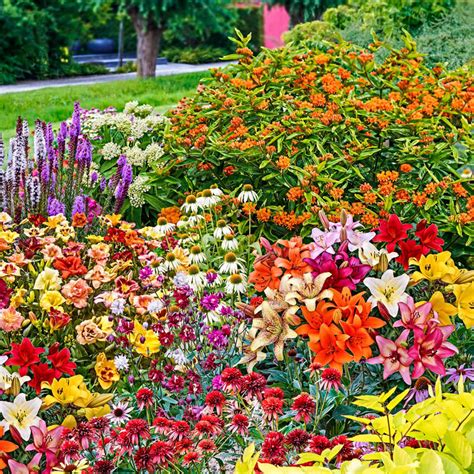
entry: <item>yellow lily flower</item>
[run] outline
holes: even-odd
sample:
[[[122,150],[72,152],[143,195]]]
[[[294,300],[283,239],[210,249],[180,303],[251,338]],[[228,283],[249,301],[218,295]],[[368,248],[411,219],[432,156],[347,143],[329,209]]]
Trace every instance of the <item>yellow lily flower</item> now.
[[[449,278],[453,276],[457,273],[456,269],[451,262],[451,253],[447,251],[436,254],[430,254],[425,256],[421,256],[419,260],[414,259],[410,259],[410,263],[419,267],[419,271],[414,272],[411,276],[411,279],[416,282],[425,279],[432,281],[441,280],[449,282]]]
[[[442,326],[451,325],[452,323],[450,318],[455,315],[457,311],[455,306],[445,301],[444,296],[440,291],[436,291],[431,297],[429,301],[432,305],[434,311],[438,314],[438,318]]]
[[[61,279],[59,273],[59,271],[48,267],[43,270],[43,271],[39,273],[35,281],[33,288],[37,290],[56,290],[60,289],[61,285]]]
[[[15,232],[8,230],[4,231],[1,231],[0,234],[0,238],[10,244],[14,242],[17,237],[19,237],[19,234]]]
[[[51,394],[46,396],[43,401],[44,405],[49,407],[57,403],[64,405],[74,404],[77,400],[89,398],[90,394],[83,383],[83,378],[81,375],[77,375],[69,378],[54,379],[51,383],[47,382],[42,382],[42,388],[46,388],[51,390]]]
[[[463,321],[467,328],[472,328],[474,325],[474,281],[469,283],[460,285],[454,285],[454,289],[453,292],[456,298],[456,302],[458,315]]]

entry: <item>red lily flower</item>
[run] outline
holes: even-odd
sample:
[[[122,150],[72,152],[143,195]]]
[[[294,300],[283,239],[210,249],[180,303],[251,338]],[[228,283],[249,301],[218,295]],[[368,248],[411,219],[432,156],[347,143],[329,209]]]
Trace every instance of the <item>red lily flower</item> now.
[[[59,347],[59,343],[56,343],[51,346],[47,359],[51,361],[54,371],[54,377],[58,379],[64,374],[67,374],[71,376],[75,375],[76,364],[70,360],[71,353],[68,348],[64,348],[58,352]]]
[[[438,237],[438,229],[436,225],[432,224],[426,227],[426,220],[424,219],[417,224],[416,229],[415,235],[419,238],[422,248],[423,255],[428,254],[430,250],[434,250],[438,252],[442,252],[443,250],[444,240]]]
[[[24,338],[20,344],[12,343],[12,350],[6,353],[12,355],[4,365],[11,366],[19,366],[19,374],[24,377],[28,372],[29,367],[39,362],[39,354],[43,353],[46,350],[43,348],[36,348],[31,342],[29,338]]]
[[[34,389],[38,395],[41,390],[41,383],[46,382],[51,383],[55,377],[55,371],[49,367],[45,362],[40,364],[34,365],[30,367],[31,371],[33,374],[33,378],[27,384]]]
[[[391,214],[387,220],[380,220],[379,226],[377,229],[379,233],[371,240],[374,242],[387,242],[387,249],[389,252],[393,252],[398,242],[407,238],[407,231],[413,227],[409,224],[402,224],[399,218],[396,214]]]
[[[69,257],[61,258],[56,260],[53,265],[55,269],[60,270],[62,275],[62,279],[66,279],[70,276],[77,275],[82,275],[88,272],[86,267],[82,264],[82,260],[78,257],[71,256]]]
[[[415,240],[409,239],[405,241],[399,241],[398,244],[401,251],[400,255],[395,259],[399,263],[403,266],[406,271],[409,267],[410,258],[415,258],[418,260],[423,254],[423,248],[421,245],[417,245]]]

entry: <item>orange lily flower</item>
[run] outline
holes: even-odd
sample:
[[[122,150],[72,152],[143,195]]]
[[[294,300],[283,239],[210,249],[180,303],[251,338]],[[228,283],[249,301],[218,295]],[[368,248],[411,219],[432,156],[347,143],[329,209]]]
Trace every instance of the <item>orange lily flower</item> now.
[[[9,453],[15,451],[18,447],[18,445],[6,440],[0,440],[0,453]],[[3,473],[3,469],[4,469],[8,466],[4,460],[4,456],[0,457],[0,473]],[[0,425],[0,438],[2,437],[3,437],[4,432],[4,428]]]
[[[365,359],[370,358],[372,354],[370,347],[374,342],[374,341],[363,326],[363,322],[359,316],[355,315],[352,322],[350,324],[341,320],[341,326],[345,334],[349,336],[346,342],[346,347],[352,352],[355,362],[359,362],[363,356]]]
[[[351,337],[341,332],[340,329],[333,325],[329,326],[323,323],[320,329],[320,341],[316,343],[309,342],[310,349],[316,354],[314,360],[314,361],[322,366],[328,365],[332,368],[338,369],[342,373],[343,364],[350,362],[353,358],[352,356],[345,351],[347,338]]]
[[[321,300],[318,303],[314,311],[310,311],[306,306],[301,307],[303,315],[307,323],[300,326],[296,329],[296,334],[301,335],[308,336],[311,342],[315,343],[319,342],[320,336],[319,337],[320,329],[322,324],[331,325],[333,321],[331,311],[334,307],[333,303]]]
[[[290,274],[294,277],[298,277],[302,278],[304,274],[310,272],[312,268],[303,260],[310,257],[312,247],[312,244],[304,245],[301,237],[294,237],[290,240],[280,240],[277,242],[285,248],[284,254],[275,260],[275,266],[285,269],[285,274]]]

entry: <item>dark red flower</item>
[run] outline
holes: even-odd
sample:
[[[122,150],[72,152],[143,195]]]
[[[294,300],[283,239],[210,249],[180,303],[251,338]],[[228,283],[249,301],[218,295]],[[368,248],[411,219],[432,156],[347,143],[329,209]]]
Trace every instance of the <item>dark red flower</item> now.
[[[239,369],[235,368],[225,368],[221,374],[221,382],[222,380],[224,390],[234,392],[239,391],[241,387],[242,379],[242,374]]]
[[[247,416],[242,414],[238,413],[234,415],[232,419],[229,427],[230,431],[240,434],[242,436],[246,435],[248,432],[249,421]]]
[[[328,391],[332,389],[338,390],[341,386],[341,380],[342,376],[340,371],[334,368],[328,368],[322,371],[321,378],[321,386],[323,389]]]
[[[210,392],[206,395],[205,402],[206,407],[210,411],[216,411],[218,415],[220,415],[225,404],[226,400],[225,396],[219,391],[215,390]]]
[[[155,468],[151,454],[149,449],[145,447],[140,447],[136,452],[134,456],[134,460],[136,467],[139,471],[155,472]]]
[[[3,309],[8,307],[10,302],[10,296],[12,292],[12,288],[11,290],[3,279],[0,279],[0,309]]]
[[[415,235],[419,238],[422,248],[423,255],[428,254],[430,250],[434,250],[438,252],[442,252],[443,250],[444,240],[438,237],[438,229],[436,225],[432,224],[426,227],[427,221],[424,219],[418,223],[416,227]]]
[[[33,378],[27,384],[34,389],[38,395],[41,390],[41,386],[42,382],[46,382],[51,383],[55,377],[55,371],[49,367],[46,363],[43,363],[31,366],[30,369],[33,374]]]
[[[127,435],[126,437],[130,440],[132,444],[138,444],[140,438],[143,439],[150,439],[150,433],[148,424],[146,420],[140,419],[133,419],[128,421],[125,427],[125,431]]]
[[[201,458],[201,456],[198,452],[192,451],[188,453],[183,457],[182,465],[186,466],[190,466],[188,465],[199,463]]]
[[[274,397],[284,399],[285,393],[284,395],[284,391],[281,388],[277,387],[271,387],[273,388],[268,388],[264,390],[264,398],[270,397]]]
[[[286,435],[285,444],[289,445],[299,452],[304,451],[311,437],[309,433],[302,429],[295,429]]]
[[[338,445],[342,445],[343,447],[339,452],[337,458],[339,462],[349,460],[353,458],[353,446],[351,442],[346,436],[342,435],[336,437],[331,440],[331,447],[334,447]]]
[[[63,279],[67,279],[68,277],[76,275],[82,275],[88,272],[86,267],[82,264],[82,260],[78,257],[70,256],[71,257],[60,258],[55,260],[53,264],[54,268],[60,271]]]
[[[70,360],[71,354],[68,348],[64,348],[58,352],[59,343],[54,343],[49,350],[47,358],[52,364],[53,368],[55,372],[55,378],[59,379],[63,374],[67,374],[71,376],[75,375],[76,364]]]
[[[261,374],[255,372],[251,372],[242,378],[242,393],[247,397],[252,398],[256,397],[257,399],[261,400],[266,386],[266,378]]]
[[[139,389],[136,394],[136,398],[138,407],[140,409],[151,406],[153,403],[153,391],[150,389],[145,387],[140,389]]]
[[[302,393],[294,399],[293,403],[291,408],[297,412],[295,416],[295,420],[298,421],[303,420],[306,425],[308,423],[315,412],[316,405],[314,401],[308,393]]]
[[[114,471],[115,467],[114,463],[112,461],[108,460],[98,460],[93,467],[93,473],[96,474],[110,474]]]
[[[284,403],[282,399],[275,397],[265,397],[261,403],[262,409],[265,415],[265,419],[270,422],[270,421],[278,419],[278,415],[282,414],[283,403]]]
[[[417,245],[415,240],[410,239],[398,242],[400,250],[400,254],[396,259],[397,262],[401,264],[406,271],[409,267],[410,258],[415,258],[418,260],[423,254],[423,248],[421,245]]]
[[[157,441],[151,445],[150,450],[150,454],[152,458],[153,462],[160,466],[167,466],[169,462],[173,460],[174,454],[174,450],[173,445],[169,442],[161,441]]]
[[[269,432],[266,437],[262,445],[262,454],[264,458],[268,459],[272,463],[277,465],[281,465],[285,459],[286,451],[284,445],[284,434],[277,432]]]
[[[331,443],[329,439],[325,436],[321,435],[315,435],[311,440],[309,445],[310,449],[310,452],[318,454],[320,454],[326,449],[331,447]]]
[[[6,353],[12,355],[4,365],[11,366],[20,366],[18,371],[21,376],[26,376],[29,367],[39,362],[39,354],[45,352],[45,348],[34,347],[29,338],[24,338],[20,344],[12,343],[12,350]]]
[[[413,225],[407,224],[402,224],[399,218],[396,214],[391,214],[387,220],[380,220],[379,227],[375,229],[379,233],[373,238],[373,242],[383,242],[387,243],[387,250],[390,252],[394,251],[395,247],[398,242],[407,238],[407,231],[411,229]]]

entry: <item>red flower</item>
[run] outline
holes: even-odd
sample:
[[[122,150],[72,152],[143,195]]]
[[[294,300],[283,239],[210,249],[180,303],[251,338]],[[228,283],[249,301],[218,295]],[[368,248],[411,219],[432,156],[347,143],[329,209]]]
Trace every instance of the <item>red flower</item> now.
[[[141,419],[133,419],[128,421],[125,427],[126,434],[126,438],[133,444],[138,444],[140,438],[145,439],[150,438],[150,433],[149,429],[148,424],[145,420]]]
[[[324,450],[331,447],[331,443],[329,439],[325,436],[321,435],[315,435],[310,442],[310,452],[318,454],[321,454],[323,450]]]
[[[295,419],[297,422],[302,419],[306,425],[310,420],[315,411],[316,405],[314,401],[308,393],[302,393],[294,399],[293,403],[291,408],[297,412]]]
[[[233,417],[230,424],[229,429],[232,432],[238,433],[242,436],[246,435],[248,432],[249,421],[247,416],[238,413],[233,416]]]
[[[171,443],[163,441],[157,441],[151,445],[150,450],[150,454],[152,458],[153,462],[161,466],[167,466],[169,462],[173,459],[174,455],[174,449]]]
[[[222,380],[224,390],[234,392],[240,390],[242,381],[242,373],[236,368],[227,368],[222,371],[221,376],[221,382]]]
[[[272,387],[274,388],[269,388],[265,389],[264,394],[264,398],[270,397],[274,397],[284,399],[284,393],[282,389],[278,387]]]
[[[41,390],[41,386],[42,382],[47,382],[51,383],[55,377],[55,370],[50,368],[47,364],[43,363],[42,364],[34,365],[30,367],[31,371],[33,374],[33,378],[27,384],[34,389],[38,395]]]
[[[190,428],[189,424],[185,421],[180,420],[172,423],[171,427],[170,438],[170,439],[174,441],[177,440],[181,440],[186,437],[189,433],[190,432]]]
[[[205,453],[210,453],[215,452],[217,448],[213,440],[207,439],[203,439],[198,443],[197,447],[200,452]]]
[[[282,415],[283,400],[279,398],[275,397],[267,397],[262,401],[261,405],[265,415],[265,419],[270,422],[275,419],[276,420],[281,413]]]
[[[11,366],[20,366],[18,373],[22,376],[26,375],[29,367],[39,362],[39,354],[45,352],[45,348],[36,348],[31,342],[29,338],[24,338],[20,344],[12,343],[12,350],[6,353],[12,355],[4,365]]]
[[[56,259],[53,265],[55,269],[60,270],[63,279],[67,279],[69,276],[80,275],[87,273],[87,268],[82,264],[82,260],[78,257],[71,256],[63,258]]]
[[[302,429],[294,429],[286,436],[285,440],[285,444],[292,446],[295,450],[299,452],[304,451],[307,445],[309,440],[311,439],[311,435]]]
[[[153,391],[150,389],[145,387],[138,390],[136,394],[137,403],[138,407],[140,410],[153,404]]]
[[[338,445],[342,445],[343,447],[339,452],[337,458],[339,462],[349,460],[353,458],[353,448],[352,443],[346,436],[342,435],[336,437],[331,440],[331,446],[334,447]]]
[[[432,224],[426,227],[426,220],[424,219],[417,224],[416,229],[415,235],[419,238],[422,248],[423,256],[429,253],[430,249],[434,250],[438,252],[442,252],[443,250],[444,240],[438,237],[438,229],[436,225]]]
[[[337,390],[341,387],[341,374],[339,370],[332,368],[327,368],[322,372],[321,377],[321,387],[327,391],[333,388]]]
[[[395,247],[398,242],[407,238],[407,231],[413,227],[409,224],[402,224],[399,218],[396,214],[391,214],[387,220],[380,220],[379,226],[376,230],[380,232],[373,238],[373,242],[384,242],[388,243],[387,250],[390,252],[394,251]]]
[[[10,300],[10,296],[12,292],[12,288],[11,290],[3,279],[0,279],[0,309],[8,308]]]
[[[51,361],[54,371],[54,377],[58,379],[64,374],[67,374],[71,376],[75,375],[76,364],[70,360],[71,353],[68,348],[64,348],[58,352],[59,347],[59,343],[54,343],[51,347],[48,354],[47,359]]]
[[[225,396],[221,392],[217,391],[210,391],[206,396],[205,400],[205,404],[209,411],[213,412],[212,411],[216,410],[217,414],[221,415],[226,400]]]
[[[136,452],[134,456],[134,461],[137,469],[140,471],[145,470],[143,471],[154,472],[155,468],[149,449],[145,447],[140,447]]]
[[[192,464],[195,464],[200,462],[201,457],[199,453],[194,451],[191,451],[184,456],[182,462],[183,466],[188,466]]]
[[[401,264],[406,271],[409,267],[409,262],[410,258],[414,258],[419,259],[423,253],[423,248],[421,245],[417,245],[415,240],[409,239],[408,240],[399,242],[399,247],[401,251],[400,255],[396,259],[397,262]]]
[[[266,437],[262,445],[262,454],[264,458],[269,460],[272,464],[281,465],[285,460],[286,451],[284,445],[284,434],[277,432],[269,432]]]
[[[246,397],[253,398],[255,397],[260,400],[262,399],[262,395],[266,386],[266,378],[261,374],[252,372],[242,377],[242,392]]]

